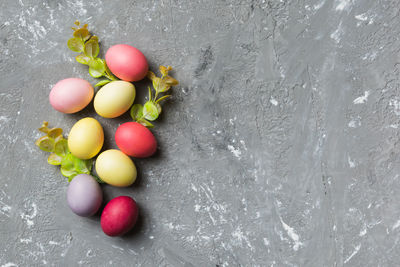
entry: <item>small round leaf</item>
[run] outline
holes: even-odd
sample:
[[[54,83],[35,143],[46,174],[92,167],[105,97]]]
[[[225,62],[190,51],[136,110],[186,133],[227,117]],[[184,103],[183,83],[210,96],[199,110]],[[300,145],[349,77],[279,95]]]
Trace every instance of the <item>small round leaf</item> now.
[[[157,119],[159,115],[158,108],[156,104],[153,102],[149,101],[147,102],[146,102],[143,108],[143,117],[148,120],[153,121]]]

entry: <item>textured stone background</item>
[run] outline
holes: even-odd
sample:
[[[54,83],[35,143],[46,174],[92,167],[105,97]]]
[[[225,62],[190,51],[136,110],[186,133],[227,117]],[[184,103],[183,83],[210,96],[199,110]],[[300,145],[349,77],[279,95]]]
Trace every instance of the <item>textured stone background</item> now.
[[[400,79],[399,51],[400,43],[399,1],[368,0],[218,1],[128,1],[68,0],[62,1],[5,0],[0,2],[0,67],[1,75],[0,122],[1,167],[0,174],[0,266],[240,266],[397,266],[400,259],[400,159],[399,155]],[[48,103],[48,92],[58,80],[69,77],[79,77],[90,80],[86,67],[77,63],[66,46],[75,18],[89,24],[92,31],[100,37],[102,53],[113,44],[128,43],[142,50],[147,57],[154,71],[160,63],[175,66],[174,76],[182,83],[173,90],[174,97],[164,105],[164,112],[154,131],[159,143],[159,153],[153,158],[135,161],[140,173],[138,181],[130,188],[103,187],[106,199],[121,195],[133,195],[140,207],[140,222],[132,233],[122,238],[109,238],[102,233],[98,217],[80,218],[71,212],[66,203],[67,182],[57,168],[46,164],[46,154],[35,147],[34,142],[41,134],[36,130],[44,119],[68,131],[79,118],[92,115],[103,124],[106,132],[106,148],[115,147],[113,135],[118,125],[130,119],[126,116],[112,120],[99,118],[91,106],[78,114],[68,115],[54,111]],[[140,103],[144,98],[147,82],[136,83]]]

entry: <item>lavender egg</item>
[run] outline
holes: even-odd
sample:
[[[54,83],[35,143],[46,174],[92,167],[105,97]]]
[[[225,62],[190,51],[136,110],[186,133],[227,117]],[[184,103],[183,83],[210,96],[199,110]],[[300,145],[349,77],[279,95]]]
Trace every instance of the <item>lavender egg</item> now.
[[[97,182],[93,177],[87,174],[79,174],[73,178],[69,185],[67,192],[67,201],[69,206],[74,213],[80,216],[86,217],[94,215],[97,212],[101,205],[103,197],[102,195],[102,191],[99,184]]]

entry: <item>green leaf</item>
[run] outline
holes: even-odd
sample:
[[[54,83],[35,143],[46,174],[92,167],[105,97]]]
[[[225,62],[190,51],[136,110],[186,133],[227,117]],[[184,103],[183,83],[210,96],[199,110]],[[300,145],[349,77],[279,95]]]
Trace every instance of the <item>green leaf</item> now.
[[[130,111],[130,115],[134,121],[136,121],[143,117],[143,106],[140,104],[134,104],[131,109]]]
[[[61,135],[62,135],[63,130],[60,128],[54,128],[50,129],[47,133],[47,135],[51,138],[56,138]]]
[[[62,157],[66,155],[69,151],[68,147],[68,143],[66,139],[61,139],[55,143],[55,146],[54,151],[58,156]]]
[[[156,104],[155,103],[151,101],[147,101],[144,106],[143,109],[143,117],[148,120],[153,121],[157,119],[159,115],[158,108]]]
[[[163,79],[166,84],[171,86],[175,86],[179,84],[179,82],[175,79],[173,77],[167,76],[165,77],[163,78],[165,79]]]
[[[154,126],[154,125],[145,119],[144,118],[140,118],[142,119],[137,120],[137,122],[149,128],[153,128]]]
[[[50,138],[46,135],[38,139],[35,143],[41,150],[48,152],[53,152],[54,150],[54,140]]]
[[[75,170],[77,173],[82,174],[80,173],[90,174],[91,167],[92,165],[92,161],[90,160],[83,160],[76,157],[73,157],[74,164]]]
[[[92,77],[98,78],[102,76],[105,72],[105,66],[103,60],[99,58],[94,58],[96,59],[91,58],[89,62],[89,72]]]
[[[97,57],[97,56],[99,53],[99,46],[97,36],[96,38],[92,38],[84,44],[84,52],[86,55],[87,56],[93,58]]]
[[[84,41],[88,40],[90,38],[90,34],[88,30],[85,28],[81,28],[74,31],[73,36],[76,38],[78,38]]]
[[[76,55],[76,61],[82,64],[88,65],[90,60],[90,57],[86,56],[83,52],[81,55],[80,53],[77,57]]]
[[[95,87],[100,87],[105,85],[109,83],[110,82],[112,81],[110,80],[107,79],[99,81],[96,85],[95,83]]]
[[[77,175],[78,173],[75,169],[74,160],[74,156],[70,153],[69,153],[64,157],[62,158],[61,165],[61,173],[66,177],[71,178]]]
[[[150,80],[154,80],[152,79],[156,78],[156,76],[152,71],[148,71],[147,76]]]
[[[166,67],[161,65],[160,67],[159,65],[159,69],[162,75],[164,76],[168,75],[168,71]]]
[[[61,165],[62,157],[61,157],[54,153],[51,153],[48,158],[47,160],[49,164],[54,165]]]
[[[169,97],[171,97],[171,95],[165,95],[156,100],[157,105],[160,101],[161,101]],[[162,111],[158,112],[161,113],[161,112]]]
[[[82,52],[84,49],[84,43],[81,39],[74,37],[69,39],[67,44],[69,49],[75,52]]]
[[[159,91],[159,87],[161,82],[161,78],[157,77],[155,77],[152,79],[153,87],[157,93]]]

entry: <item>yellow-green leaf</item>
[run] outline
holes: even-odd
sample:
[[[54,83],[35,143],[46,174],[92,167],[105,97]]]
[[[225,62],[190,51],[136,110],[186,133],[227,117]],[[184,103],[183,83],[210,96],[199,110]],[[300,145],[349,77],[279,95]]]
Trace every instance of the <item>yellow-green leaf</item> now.
[[[84,49],[84,42],[79,38],[73,37],[75,38],[70,38],[67,43],[69,49],[75,52],[82,52]]]

